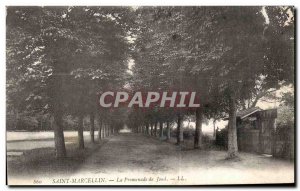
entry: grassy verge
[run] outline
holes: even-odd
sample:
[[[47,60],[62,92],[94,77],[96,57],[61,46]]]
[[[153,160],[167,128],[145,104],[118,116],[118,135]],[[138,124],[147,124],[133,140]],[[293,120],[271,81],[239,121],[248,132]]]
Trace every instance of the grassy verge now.
[[[90,143],[85,143],[85,149],[80,151],[77,147],[77,139],[72,137],[73,138],[67,138],[65,142],[72,142],[72,144],[67,145],[67,156],[62,159],[55,159],[55,152],[54,148],[39,148],[26,151],[23,152],[23,155],[14,157],[7,160],[7,170],[8,176],[20,177],[33,176],[45,176],[66,175],[70,175],[76,171],[81,165],[85,160],[85,159],[98,150],[101,146],[107,142],[107,139],[100,142]]]

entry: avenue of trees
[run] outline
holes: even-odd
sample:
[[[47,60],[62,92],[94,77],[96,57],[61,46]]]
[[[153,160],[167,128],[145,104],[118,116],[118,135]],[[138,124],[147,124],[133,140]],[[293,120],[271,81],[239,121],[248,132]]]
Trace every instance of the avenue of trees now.
[[[294,23],[292,7],[140,7],[136,8],[126,7],[7,7],[7,111],[17,117],[19,114],[36,115],[41,114],[50,116],[55,134],[56,157],[66,157],[66,151],[63,133],[63,118],[68,115],[78,119],[78,144],[80,149],[84,149],[83,124],[84,118],[89,117],[92,142],[94,139],[94,131],[98,130],[100,139],[105,135],[115,132],[126,124],[135,132],[171,139],[170,130],[172,125],[176,124],[178,146],[183,142],[183,121],[187,118],[194,117],[196,122],[194,141],[194,149],[202,149],[202,123],[209,119],[216,120],[229,115],[228,132],[228,158],[238,157],[236,118],[237,110],[256,106],[258,100],[283,86],[294,85]],[[117,91],[126,88],[132,92],[140,90],[147,91],[193,90],[199,93],[201,106],[195,110],[188,109],[176,110],[169,108],[122,108],[111,110],[99,108],[97,93],[108,90]],[[128,61],[134,59],[134,64],[128,73]]]

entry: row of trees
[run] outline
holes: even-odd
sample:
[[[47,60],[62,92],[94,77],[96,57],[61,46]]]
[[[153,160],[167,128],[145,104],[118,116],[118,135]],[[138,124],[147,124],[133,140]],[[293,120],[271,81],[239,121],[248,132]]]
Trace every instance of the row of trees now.
[[[34,115],[38,113],[48,113],[53,117],[56,153],[57,157],[65,157],[66,151],[63,130],[63,116],[70,115],[78,118],[78,138],[79,148],[84,148],[83,131],[83,117],[90,115],[92,142],[94,138],[94,126],[96,117],[101,130],[108,126],[112,129],[120,126],[123,117],[116,112],[107,112],[97,108],[97,93],[110,88],[117,89],[123,87],[126,78],[127,62],[130,46],[127,39],[129,33],[132,9],[124,7],[26,7],[7,7],[7,110],[16,115],[21,112],[28,112]]]
[[[94,140],[95,120],[97,118],[100,134],[103,126],[108,126],[112,129],[121,128],[125,122],[134,130],[153,133],[163,132],[163,123],[167,124],[167,138],[169,138],[170,124],[177,123],[177,145],[183,142],[183,119],[195,114],[196,122],[194,148],[201,148],[202,124],[204,119],[218,119],[229,114],[228,139],[228,153],[230,158],[237,156],[236,113],[238,109],[255,106],[257,100],[284,85],[294,83],[294,32],[293,11],[292,7],[140,7],[136,9],[128,7],[7,7],[7,110],[17,115],[19,112],[46,113],[51,114],[54,124],[56,157],[64,157],[66,153],[63,132],[63,116],[70,115],[78,118],[78,129],[79,147],[84,149],[83,132],[83,118],[90,115],[92,140]],[[195,110],[173,110],[169,108],[149,108],[142,111],[138,109],[117,109],[110,111],[98,107],[96,94],[106,90],[117,91],[125,87],[131,91],[143,90],[166,91],[175,89],[180,91],[189,90],[197,91],[200,95],[201,106]],[[128,73],[128,59],[133,59],[135,64],[132,69],[132,73]]]
[[[201,148],[202,123],[204,118],[215,120],[224,116],[229,115],[228,134],[228,157],[233,158],[238,155],[236,127],[236,113],[238,109],[256,106],[259,99],[282,86],[293,83],[294,59],[293,55],[294,49],[294,29],[292,8],[288,7],[170,7],[145,7],[137,10],[137,20],[139,27],[134,56],[135,64],[133,70],[132,88],[137,89],[158,90],[173,89],[197,91],[200,95],[201,106],[196,111],[182,110],[173,111],[167,110],[150,110],[143,115],[144,120],[135,126],[143,126],[146,130],[154,124],[177,121],[177,145],[183,141],[182,122],[184,117],[194,114],[196,119],[196,123],[194,143],[194,148]],[[134,111],[132,115],[137,115]]]

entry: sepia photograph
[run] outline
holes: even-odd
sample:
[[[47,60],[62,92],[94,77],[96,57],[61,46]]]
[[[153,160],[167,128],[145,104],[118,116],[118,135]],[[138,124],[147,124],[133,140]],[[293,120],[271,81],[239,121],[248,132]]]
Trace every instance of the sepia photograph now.
[[[295,90],[296,73],[295,38],[295,6],[103,6],[37,6],[6,6],[5,66],[6,70],[6,104],[5,108],[6,142],[6,185],[11,186],[148,186],[162,186],[271,185],[295,186],[296,155]]]

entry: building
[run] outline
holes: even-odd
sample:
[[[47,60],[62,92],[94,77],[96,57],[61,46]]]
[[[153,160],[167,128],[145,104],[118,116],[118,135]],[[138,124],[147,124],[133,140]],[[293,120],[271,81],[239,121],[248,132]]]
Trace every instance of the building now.
[[[253,107],[255,108],[251,108],[237,112],[237,127],[238,143],[238,147],[240,151],[253,152],[257,152],[257,153],[273,155],[273,151],[274,147],[273,147],[275,139],[273,138],[275,134],[276,127],[277,109],[263,110],[257,107]]]

